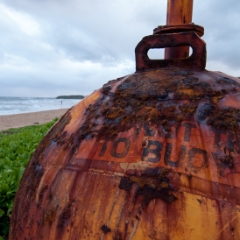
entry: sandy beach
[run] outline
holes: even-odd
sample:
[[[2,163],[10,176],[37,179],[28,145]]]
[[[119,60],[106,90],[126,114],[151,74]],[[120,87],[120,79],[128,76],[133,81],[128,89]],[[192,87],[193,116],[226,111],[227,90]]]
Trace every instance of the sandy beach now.
[[[68,109],[62,109],[58,110],[53,110],[37,112],[9,115],[0,116],[0,131],[6,130],[10,128],[16,128],[20,127],[33,125],[42,124],[52,121],[56,117],[60,118]]]

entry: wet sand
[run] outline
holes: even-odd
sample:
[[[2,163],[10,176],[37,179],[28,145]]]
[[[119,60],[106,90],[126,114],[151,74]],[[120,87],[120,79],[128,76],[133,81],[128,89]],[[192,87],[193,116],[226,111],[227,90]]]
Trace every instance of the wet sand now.
[[[68,109],[61,109],[57,110],[53,110],[37,112],[9,115],[0,116],[0,131],[6,130],[12,128],[18,128],[20,127],[33,125],[42,124],[52,121],[56,117],[60,118]]]

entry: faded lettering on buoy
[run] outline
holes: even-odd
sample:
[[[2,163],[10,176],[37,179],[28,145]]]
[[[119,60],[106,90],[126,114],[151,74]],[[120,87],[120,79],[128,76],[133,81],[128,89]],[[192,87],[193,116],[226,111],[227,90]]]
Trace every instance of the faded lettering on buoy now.
[[[167,132],[162,131],[161,126],[152,126],[147,122],[141,126],[121,133],[113,140],[97,140],[97,138],[89,139],[82,142],[74,159],[69,162],[69,165],[73,165],[77,168],[76,159],[86,159],[96,161],[102,161],[120,163],[124,162],[133,163],[145,163],[152,164],[153,167],[162,167],[173,168],[180,172],[186,173],[187,169],[191,169],[196,175],[206,174],[209,167],[214,166],[216,170],[216,177],[224,171],[233,169],[233,162],[232,151],[239,153],[237,144],[238,140],[234,146],[234,139],[239,136],[234,136],[232,132],[224,131],[217,131],[206,125],[201,125],[194,122],[190,122],[184,121],[176,127],[171,125],[171,131]],[[90,155],[85,150],[89,144],[96,145],[95,151]],[[219,152],[222,152],[222,147],[226,153],[223,157]],[[206,136],[204,141],[202,136],[203,131]]]

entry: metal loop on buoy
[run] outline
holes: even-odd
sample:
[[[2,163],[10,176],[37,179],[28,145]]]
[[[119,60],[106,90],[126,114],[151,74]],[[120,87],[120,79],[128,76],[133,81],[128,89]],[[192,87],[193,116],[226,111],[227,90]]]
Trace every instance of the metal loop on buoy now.
[[[136,71],[140,71],[168,67],[174,67],[189,68],[195,70],[199,70],[201,71],[205,69],[206,63],[206,44],[194,31],[190,32],[170,33],[152,35],[144,37],[138,44],[135,49],[136,63]],[[149,49],[158,48],[177,47],[180,46],[190,46],[193,51],[191,56],[185,58],[173,59],[160,59],[154,60],[149,58],[147,54]]]

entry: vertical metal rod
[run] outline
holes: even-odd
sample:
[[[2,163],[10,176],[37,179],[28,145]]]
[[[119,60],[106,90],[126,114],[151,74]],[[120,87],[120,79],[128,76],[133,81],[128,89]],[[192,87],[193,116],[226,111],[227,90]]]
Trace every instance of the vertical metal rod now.
[[[168,0],[167,11],[167,25],[177,25],[188,24],[192,22],[193,1],[194,0]],[[189,55],[189,48],[188,46],[181,47],[167,48],[165,50],[165,59],[180,58],[188,57]]]

